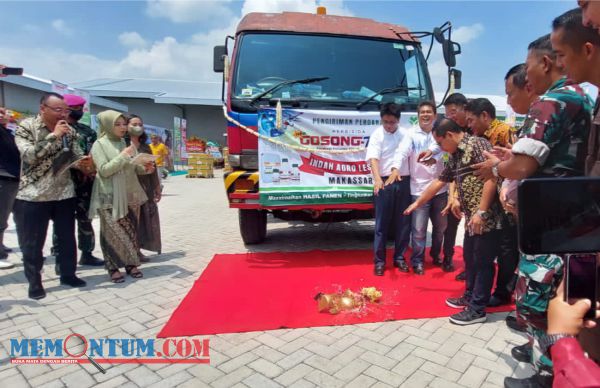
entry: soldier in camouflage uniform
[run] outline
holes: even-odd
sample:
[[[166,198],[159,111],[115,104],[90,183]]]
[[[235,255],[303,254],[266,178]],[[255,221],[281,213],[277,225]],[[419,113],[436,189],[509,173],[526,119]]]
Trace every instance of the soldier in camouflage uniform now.
[[[592,102],[581,87],[564,77],[564,70],[554,54],[549,34],[530,43],[526,64],[528,81],[540,98],[532,104],[520,133],[520,138],[528,138],[516,142],[512,150],[514,157],[502,162],[497,158],[490,156],[487,161],[475,167],[480,168],[479,175],[484,178],[494,176],[517,180],[526,178],[547,177],[567,177],[583,175],[588,135],[591,122]],[[546,311],[548,304],[563,276],[563,257],[554,254],[536,255],[521,254],[516,292],[516,301],[518,313],[527,324],[529,343],[513,348],[511,352],[514,358],[520,361],[532,362],[536,371],[535,375],[526,379],[505,378],[505,387],[543,387],[552,385],[552,362],[541,350],[539,340],[547,327]]]
[[[98,266],[104,265],[104,261],[92,255],[95,246],[95,235],[91,221],[88,216],[88,213],[94,179],[94,175],[86,175],[81,172],[76,170],[72,170],[73,180],[75,184],[76,202],[77,237],[78,247],[81,252],[79,264],[83,265]],[[94,142],[97,140],[97,133],[87,125],[78,122],[83,115],[83,107],[86,101],[83,97],[67,94],[63,96],[65,101],[71,110],[68,120],[69,125],[76,130],[80,146],[86,156],[88,155]],[[57,253],[56,234],[53,234],[53,245],[52,252],[56,257]]]
[[[553,83],[545,94],[531,106],[529,115],[521,132],[521,136],[541,141],[548,147],[547,159],[534,176],[545,177],[566,177],[583,175],[589,129],[591,124],[592,102],[580,86],[569,81],[564,76]],[[523,254],[519,266],[519,278],[517,286],[517,308],[527,324],[530,342],[533,346],[531,360],[538,374],[536,378],[540,385],[548,385],[552,375],[552,363],[548,356],[544,354],[539,345],[539,340],[548,327],[546,315],[548,304],[563,276],[563,258],[554,254],[538,255],[527,255]]]

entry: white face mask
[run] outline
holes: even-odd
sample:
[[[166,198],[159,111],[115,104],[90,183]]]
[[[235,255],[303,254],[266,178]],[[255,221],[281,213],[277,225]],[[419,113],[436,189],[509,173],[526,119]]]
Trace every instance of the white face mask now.
[[[141,126],[137,126],[131,125],[129,126],[128,127],[128,133],[133,136],[139,136],[144,132],[144,128]]]

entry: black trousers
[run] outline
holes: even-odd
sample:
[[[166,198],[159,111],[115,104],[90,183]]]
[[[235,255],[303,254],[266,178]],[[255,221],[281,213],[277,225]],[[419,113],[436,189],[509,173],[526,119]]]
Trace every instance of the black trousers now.
[[[76,263],[75,218],[76,198],[58,201],[36,202],[20,200],[15,201],[14,212],[19,244],[23,257],[25,275],[30,284],[40,283],[41,279],[40,272],[43,266],[43,249],[50,219],[54,224],[54,229],[57,235],[57,240],[59,251],[56,261],[59,267],[62,278],[67,278],[75,275]]]
[[[456,218],[452,213],[453,212],[448,212],[447,219],[447,226],[444,235],[444,239],[443,248],[444,258],[453,258],[454,252],[454,248],[456,241],[457,232],[461,219]]]
[[[495,230],[479,235],[470,236],[465,232],[464,245],[464,254],[466,277],[466,295],[470,296],[468,304],[470,309],[477,312],[484,312],[487,304],[490,298],[495,272],[494,262],[499,253],[499,243],[501,236],[501,231]]]
[[[79,250],[84,254],[91,254],[95,247],[95,235],[92,222],[89,218],[88,214],[93,186],[93,180],[90,179],[82,181],[75,180],[76,206],[76,211],[77,241]],[[57,256],[59,251],[56,232],[54,230],[53,235],[53,245],[51,251],[54,256]]]
[[[14,203],[18,190],[19,182],[17,179],[13,179],[5,177],[0,177],[0,245],[3,241],[2,237],[4,233],[8,226],[8,219],[10,214],[13,210]]]
[[[510,298],[515,289],[516,279],[515,271],[518,265],[520,257],[518,246],[518,235],[516,223],[508,218],[513,216],[507,215],[503,222],[501,233],[499,250],[497,282],[494,294],[495,296],[501,299],[506,299]]]
[[[404,210],[411,204],[410,187],[410,180],[408,176],[403,176],[401,181],[397,181],[385,187],[374,196],[375,218],[374,257],[374,264],[377,266],[384,266],[386,261],[386,253],[387,239],[390,232],[395,225],[394,234],[395,248],[393,261],[404,260],[404,254],[409,244],[411,227],[411,217],[403,215]]]

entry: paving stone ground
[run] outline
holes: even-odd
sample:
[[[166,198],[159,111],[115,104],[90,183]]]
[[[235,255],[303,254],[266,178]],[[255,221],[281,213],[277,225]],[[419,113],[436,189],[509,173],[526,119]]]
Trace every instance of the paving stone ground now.
[[[504,323],[505,314],[490,314],[488,322],[464,327],[451,325],[446,318],[409,320],[333,327],[320,327],[210,336],[210,365],[185,364],[173,365],[156,364],[144,365],[126,364],[106,366],[107,374],[102,374],[90,365],[14,365],[9,362],[10,338],[63,338],[74,331],[91,338],[154,338],[215,254],[267,251],[299,251],[313,249],[372,248],[373,221],[366,221],[316,225],[269,220],[268,240],[262,245],[245,247],[239,236],[237,212],[227,206],[221,175],[219,171],[214,179],[187,179],[183,176],[173,176],[165,181],[165,194],[160,204],[163,238],[163,255],[150,257],[152,262],[143,265],[144,278],[116,285],[109,282],[105,270],[92,267],[79,267],[78,274],[88,282],[88,287],[79,290],[60,286],[54,271],[54,258],[49,256],[44,267],[43,279],[48,296],[39,302],[27,299],[27,287],[19,251],[11,254],[8,260],[16,264],[15,269],[0,271],[0,387],[205,387],[411,387],[500,387],[505,376],[528,376],[533,372],[527,365],[514,361],[510,355],[510,347],[523,343],[523,336],[509,330]],[[16,230],[11,222],[4,243],[12,248],[17,246]],[[44,253],[49,254],[48,238]],[[101,256],[99,245],[94,254]]]

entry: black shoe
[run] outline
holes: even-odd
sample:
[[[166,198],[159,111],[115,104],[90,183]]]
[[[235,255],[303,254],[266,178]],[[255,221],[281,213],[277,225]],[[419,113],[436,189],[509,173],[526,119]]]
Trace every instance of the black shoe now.
[[[425,271],[423,265],[417,265],[413,267],[413,272],[417,275],[424,275],[425,273]]]
[[[460,281],[465,281],[466,279],[466,273],[467,272],[463,271],[462,272],[458,274],[455,278],[455,280]]]
[[[495,295],[492,295],[487,304],[488,307],[496,307],[504,305],[509,305],[513,302],[511,297],[505,298],[507,297],[499,297]]]
[[[504,378],[504,387],[507,388],[552,388],[553,376],[549,375],[547,376],[543,376],[536,374],[528,378],[520,379],[509,377]]]
[[[454,324],[461,325],[468,325],[477,323],[481,323],[485,322],[487,318],[485,312],[478,313],[468,308],[464,310],[449,317],[450,322]]]
[[[454,272],[455,270],[454,265],[453,267],[452,259],[444,259],[443,263],[442,264],[442,270],[445,272]]]
[[[525,344],[518,346],[513,347],[511,350],[511,354],[514,359],[520,362],[524,362],[531,363],[532,359],[532,347],[529,343],[525,343]]]
[[[82,253],[79,262],[80,265],[93,266],[102,266],[104,265],[104,261],[92,255],[92,253]]]
[[[506,317],[505,321],[507,326],[511,329],[520,332],[525,332],[528,330],[527,329],[526,325],[519,323],[519,322],[516,317],[510,315]]]
[[[385,271],[385,266],[380,265],[376,265],[374,268],[374,275],[379,276],[383,276]]]
[[[433,261],[433,265],[436,266],[442,266],[442,260],[438,257],[432,257]]]
[[[65,278],[61,277],[60,280],[60,284],[63,285],[67,285],[71,287],[84,287],[88,284],[83,280],[81,279],[76,276],[72,276],[72,277]]]
[[[409,272],[409,268],[405,261],[403,260],[398,260],[394,262],[394,266],[396,267],[402,272],[408,273]]]
[[[463,295],[463,296],[456,298],[447,298],[446,300],[446,304],[450,307],[460,309],[464,309],[468,304],[468,298]]]
[[[30,284],[29,286],[28,295],[29,298],[36,300],[42,299],[46,297],[46,293],[43,287],[40,282],[40,284],[36,284],[34,285]]]

